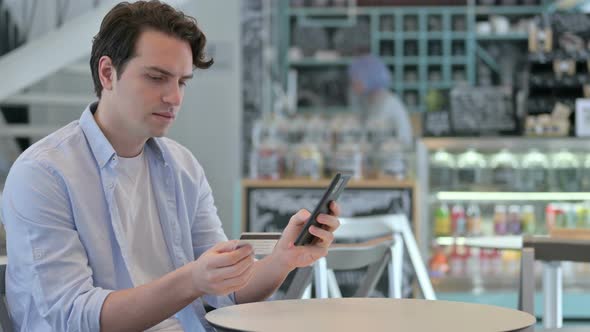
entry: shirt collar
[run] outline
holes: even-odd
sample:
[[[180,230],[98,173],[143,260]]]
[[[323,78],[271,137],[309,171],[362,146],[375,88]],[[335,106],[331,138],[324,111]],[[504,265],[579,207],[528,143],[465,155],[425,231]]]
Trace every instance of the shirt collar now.
[[[93,115],[96,111],[99,102],[93,102],[84,110],[79,121],[80,126],[87,140],[92,152],[100,167],[103,168],[116,154],[116,152],[98,125]],[[150,138],[145,145],[156,154],[161,161],[165,161],[163,150],[161,146],[161,142],[154,138]]]

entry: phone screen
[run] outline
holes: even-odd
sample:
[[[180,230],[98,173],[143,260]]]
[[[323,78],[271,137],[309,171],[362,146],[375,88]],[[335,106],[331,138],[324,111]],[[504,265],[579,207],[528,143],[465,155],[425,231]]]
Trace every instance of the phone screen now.
[[[334,177],[329,186],[311,215],[295,242],[295,245],[305,245],[313,243],[316,237],[309,232],[309,228],[313,225],[321,227],[321,224],[317,222],[316,218],[321,214],[330,214],[329,205],[331,201],[336,201],[346,186],[351,176],[339,173],[337,173]]]

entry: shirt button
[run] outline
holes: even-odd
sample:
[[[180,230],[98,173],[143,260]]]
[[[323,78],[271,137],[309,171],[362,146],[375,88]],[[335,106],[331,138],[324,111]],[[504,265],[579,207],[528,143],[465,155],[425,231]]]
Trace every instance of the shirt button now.
[[[109,183],[108,186],[108,188],[112,189],[113,187],[114,189],[114,183]]]

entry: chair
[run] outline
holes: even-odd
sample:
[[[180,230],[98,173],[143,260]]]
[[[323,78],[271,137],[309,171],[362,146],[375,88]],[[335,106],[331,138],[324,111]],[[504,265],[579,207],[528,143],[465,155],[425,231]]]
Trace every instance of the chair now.
[[[12,332],[13,330],[12,324],[9,313],[8,308],[5,297],[6,293],[5,281],[6,265],[2,264],[0,267],[0,293],[1,297],[0,306],[0,326],[3,332]]]
[[[316,297],[320,298],[335,297],[342,297],[336,281],[334,270],[352,270],[367,267],[367,270],[356,291],[353,297],[368,297],[376,285],[385,268],[391,260],[391,248],[393,241],[391,236],[387,236],[359,243],[335,244],[330,247],[328,257],[319,259],[313,266],[298,269],[283,299],[309,298],[311,294],[311,288],[312,280],[315,279]]]
[[[388,267],[389,287],[389,297],[396,298],[402,298],[402,275],[404,247],[408,250],[409,257],[417,276],[418,282],[424,298],[434,300],[435,295],[406,216],[401,215],[384,215],[348,218],[340,218],[341,225],[334,234],[336,240],[345,241],[364,239],[373,239],[361,243],[341,244],[337,243],[332,245],[326,258],[318,260],[312,268],[308,268],[298,271],[294,280],[293,288],[287,291],[288,296],[305,295],[305,291],[298,288],[309,284],[314,273],[316,296],[321,298],[341,296],[333,270],[353,269],[368,266],[368,270],[354,296],[368,296],[374,287],[385,267]]]

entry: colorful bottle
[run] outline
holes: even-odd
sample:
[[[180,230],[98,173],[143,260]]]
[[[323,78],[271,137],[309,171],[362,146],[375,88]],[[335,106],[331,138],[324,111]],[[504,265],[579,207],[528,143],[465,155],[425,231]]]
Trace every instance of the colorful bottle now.
[[[469,235],[476,236],[481,235],[482,231],[482,224],[481,213],[478,204],[469,204],[467,211],[467,234]]]
[[[521,219],[522,217],[522,232],[525,234],[531,235],[535,233],[536,224],[535,211],[534,206],[532,205],[526,205],[523,207]]]
[[[494,231],[496,235],[503,235],[507,234],[507,210],[505,205],[497,205],[495,206],[494,219]]]
[[[516,205],[510,205],[508,211],[508,221],[507,223],[508,233],[516,235],[521,234],[521,213],[520,206]]]
[[[555,229],[556,221],[556,207],[554,203],[550,203],[546,206],[545,211],[545,220],[547,232],[550,232],[554,227]]]
[[[466,218],[465,211],[462,205],[458,204],[453,206],[452,210],[451,219],[452,234],[456,236],[464,236],[466,233]]]
[[[460,277],[465,275],[465,266],[464,247],[459,247],[461,246],[454,245],[449,259],[449,264],[451,276]]]
[[[435,236],[449,236],[451,233],[451,218],[450,214],[449,209],[446,203],[442,203],[436,210],[434,214],[435,216],[435,223],[434,228]]]
[[[434,252],[429,262],[429,272],[431,279],[439,279],[444,277],[448,273],[449,269],[449,263],[444,251],[439,245],[434,248]]]

